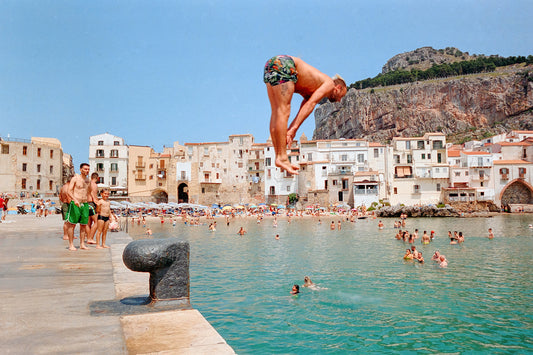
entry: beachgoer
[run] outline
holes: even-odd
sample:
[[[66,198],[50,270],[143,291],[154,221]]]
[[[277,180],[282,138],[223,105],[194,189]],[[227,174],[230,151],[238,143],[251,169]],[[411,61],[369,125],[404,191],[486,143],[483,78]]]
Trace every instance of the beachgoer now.
[[[424,263],[424,259],[422,255],[422,252],[418,252],[418,254],[416,260],[420,261],[418,262],[420,263]]]
[[[416,250],[416,246],[412,245],[411,248],[411,253],[412,253],[414,258],[418,258],[418,253],[420,253]]]
[[[488,239],[493,239],[494,237],[493,231],[492,228],[489,228],[488,231]]]
[[[301,293],[300,292],[299,289],[299,285],[295,284],[294,284],[290,293],[294,295],[297,294]]]
[[[147,229],[145,234],[148,236],[151,236],[152,234],[152,230],[149,228]]]
[[[339,219],[337,226],[338,226],[338,230],[341,230],[341,222]]]
[[[448,265],[446,258],[442,255],[441,255],[439,260],[440,260],[439,266],[442,268],[446,268]]]
[[[89,183],[88,190],[88,195],[87,199],[89,206],[89,220],[88,227],[89,233],[87,237],[87,244],[96,244],[94,237],[97,230],[98,224],[98,220],[96,210],[96,205],[98,202],[98,198],[97,193],[98,189],[97,182],[99,178],[98,173],[94,172],[91,175],[91,179]]]
[[[410,249],[406,249],[406,251],[403,258],[406,260],[412,260],[413,258],[413,254],[412,254]]]
[[[4,219],[4,210],[3,212],[5,200],[4,200],[1,195],[0,198],[0,213],[1,221],[5,220]]]
[[[422,244],[429,244],[431,239],[430,238],[426,231],[423,232],[422,241],[421,239]]]
[[[78,250],[73,246],[74,234],[74,229],[76,224],[80,223],[80,249],[88,249],[84,243],[83,232],[88,233],[87,228],[89,217],[89,206],[87,202],[88,187],[87,176],[90,170],[89,164],[83,162],[80,166],[80,174],[73,177],[69,184],[68,193],[70,201],[69,208],[67,213],[68,227],[69,250]]]
[[[107,189],[103,189],[101,192],[102,199],[97,201],[98,207],[97,225],[96,240],[96,249],[105,248],[110,248],[105,243],[108,229],[110,222],[110,218],[111,212],[109,199],[110,191]]]
[[[61,209],[63,222],[63,240],[68,240],[68,223],[67,218],[68,208],[70,203],[70,199],[68,193],[69,184],[72,177],[68,177],[67,181],[62,187],[60,190],[59,195],[59,200],[62,204]]]
[[[239,232],[238,230],[238,234],[242,236],[243,235],[247,233],[245,229],[241,226]]]
[[[347,94],[346,84],[340,76],[330,77],[311,66],[299,58],[286,55],[279,55],[268,60],[264,69],[264,78],[271,106],[270,132],[276,155],[275,165],[293,174],[298,174],[298,167],[290,162],[286,150],[287,146],[291,146],[298,129],[304,121],[313,111],[316,105],[325,97],[332,101],[338,102]],[[296,116],[287,129],[287,125],[290,115],[291,101],[294,93],[300,94],[303,98],[300,108]]]
[[[435,237],[435,232],[432,230],[430,233],[430,238],[432,241]]]
[[[382,221],[380,220],[378,223],[378,229],[380,229],[380,230],[384,228],[384,225]]]
[[[312,287],[316,285],[311,281],[311,280],[309,276],[305,276],[304,279],[304,283],[303,287]]]
[[[275,239],[279,240],[280,238],[278,233],[275,237]]]
[[[441,255],[439,251],[437,250],[436,250],[433,255],[431,259],[432,260],[438,262],[440,259],[440,255]]]

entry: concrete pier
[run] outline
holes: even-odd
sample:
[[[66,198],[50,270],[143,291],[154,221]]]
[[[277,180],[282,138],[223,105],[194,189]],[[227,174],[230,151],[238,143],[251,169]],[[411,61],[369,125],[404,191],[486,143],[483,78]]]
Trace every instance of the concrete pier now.
[[[233,350],[197,310],[156,307],[148,308],[136,301],[148,296],[148,274],[131,272],[122,262],[122,251],[131,239],[125,232],[108,233],[108,244],[111,249],[96,249],[68,251],[66,241],[62,240],[62,222],[59,215],[37,218],[32,215],[9,215],[6,223],[0,223],[0,316],[0,354],[70,354],[74,353],[107,354],[142,354],[146,353],[185,354],[234,354]],[[74,245],[80,245],[77,238]]]

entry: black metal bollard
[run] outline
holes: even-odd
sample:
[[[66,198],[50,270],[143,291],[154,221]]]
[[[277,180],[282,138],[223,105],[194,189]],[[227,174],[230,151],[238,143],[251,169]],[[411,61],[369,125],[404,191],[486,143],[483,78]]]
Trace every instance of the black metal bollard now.
[[[189,243],[175,238],[161,239],[137,240],[129,243],[124,250],[123,255],[123,262],[131,271],[146,272],[150,273],[149,289],[151,302],[160,301],[185,300],[189,303],[189,288],[190,284],[189,271]]]

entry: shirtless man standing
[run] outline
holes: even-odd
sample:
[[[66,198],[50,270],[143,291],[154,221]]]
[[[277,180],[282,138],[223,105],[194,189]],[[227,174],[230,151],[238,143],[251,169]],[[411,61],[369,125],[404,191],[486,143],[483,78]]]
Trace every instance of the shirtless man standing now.
[[[87,163],[82,163],[80,166],[80,174],[73,177],[70,182],[68,192],[69,198],[71,199],[67,215],[68,227],[69,250],[78,250],[73,246],[74,234],[74,229],[76,224],[80,223],[80,249],[88,249],[85,245],[82,232],[84,229],[87,234],[87,227],[89,216],[89,206],[87,202],[88,188],[87,175],[89,174],[90,168]]]
[[[97,230],[98,221],[97,218],[96,207],[98,202],[98,198],[97,193],[98,189],[97,182],[99,177],[98,173],[95,172],[91,174],[91,179],[89,183],[87,195],[87,201],[89,205],[89,222],[87,228],[88,232],[87,243],[90,244],[96,244],[94,237]]]
[[[59,194],[59,199],[62,204],[61,209],[62,213],[62,217],[64,221],[63,230],[63,234],[64,232],[63,238],[64,240],[68,240],[68,225],[67,218],[68,208],[71,200],[70,199],[68,194],[68,190],[72,177],[68,177],[67,182],[61,187]]]
[[[279,55],[268,60],[264,69],[264,81],[266,85],[272,111],[270,125],[270,132],[276,155],[275,165],[293,174],[298,174],[298,167],[290,163],[286,150],[287,146],[291,146],[298,129],[304,121],[313,111],[315,107],[323,98],[327,98],[331,101],[337,102],[341,100],[347,92],[346,82],[338,75],[331,78],[298,58],[286,55]],[[300,108],[295,118],[287,129],[293,93],[299,93],[303,98]]]

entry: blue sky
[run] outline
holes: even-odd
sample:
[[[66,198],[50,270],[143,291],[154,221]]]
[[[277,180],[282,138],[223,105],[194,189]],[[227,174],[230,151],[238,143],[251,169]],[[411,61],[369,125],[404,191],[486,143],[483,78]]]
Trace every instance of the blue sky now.
[[[387,60],[397,54],[425,46],[438,49],[453,46],[472,54],[533,55],[533,32],[531,28],[532,0],[504,1],[498,0],[397,1],[319,0],[293,1],[149,0],[0,0],[0,136],[13,138],[54,137],[61,141],[65,152],[73,155],[75,167],[88,159],[89,136],[107,132],[124,138],[127,144],[152,146],[157,152],[174,143],[226,141],[230,134],[252,133],[258,143],[268,140],[270,107],[262,77],[263,66],[267,59],[280,53],[298,56],[328,75],[341,74],[348,83],[377,75]],[[303,131],[311,139],[314,128],[314,115],[310,115],[297,134],[297,139]],[[300,100],[295,100],[290,120],[294,119]]]

